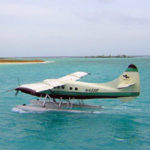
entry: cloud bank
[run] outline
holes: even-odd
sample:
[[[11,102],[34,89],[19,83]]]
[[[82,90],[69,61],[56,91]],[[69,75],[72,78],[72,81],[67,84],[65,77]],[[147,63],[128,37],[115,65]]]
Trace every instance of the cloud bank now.
[[[53,0],[39,0],[35,1],[23,0],[21,1],[13,0],[0,1],[0,18],[1,22],[0,27],[0,48],[1,56],[65,56],[94,55],[110,55],[125,54],[132,55],[136,54],[150,55],[149,36],[150,38],[150,12],[149,8],[150,2],[147,0],[139,1],[141,0],[128,0],[124,1],[120,0],[66,0],[63,1],[59,0],[51,1]]]

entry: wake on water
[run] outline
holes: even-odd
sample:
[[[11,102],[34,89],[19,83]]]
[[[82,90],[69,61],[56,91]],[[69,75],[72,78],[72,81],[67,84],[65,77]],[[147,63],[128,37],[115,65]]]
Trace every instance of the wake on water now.
[[[12,112],[23,113],[37,113],[54,112],[59,112],[76,113],[80,113],[97,114],[119,114],[117,113],[121,114],[132,113],[130,112],[135,113],[139,113],[143,110],[135,108],[132,106],[125,104],[123,104],[115,106],[106,106],[102,107],[103,109],[96,110],[98,109],[87,110],[81,109],[83,110],[77,109],[70,109],[52,108],[48,108],[40,106],[35,106],[37,105],[28,104],[30,105],[19,105],[15,107],[12,108]]]
[[[103,112],[101,111],[90,111],[76,110],[62,109],[44,109],[46,110],[42,109],[37,110],[39,109],[35,109],[25,110],[16,106],[17,107],[14,107],[12,108],[12,112],[23,114],[21,113],[38,113],[53,112],[60,112],[75,113],[80,113],[95,114],[99,114]],[[35,106],[34,108],[36,108]]]
[[[16,107],[13,107],[12,110],[12,112],[23,113],[30,113],[23,110]]]

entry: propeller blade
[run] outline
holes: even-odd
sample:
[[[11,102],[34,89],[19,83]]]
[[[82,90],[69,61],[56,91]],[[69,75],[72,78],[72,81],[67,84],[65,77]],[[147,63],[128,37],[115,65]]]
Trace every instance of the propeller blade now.
[[[19,92],[19,90],[16,90],[15,96],[17,96]]]
[[[16,88],[4,91],[5,93],[10,92],[16,90],[14,89]]]

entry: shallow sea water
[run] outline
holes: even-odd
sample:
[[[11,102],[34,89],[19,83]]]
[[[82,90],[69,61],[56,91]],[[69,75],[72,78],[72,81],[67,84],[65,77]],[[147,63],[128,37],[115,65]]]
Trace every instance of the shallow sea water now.
[[[37,64],[4,65],[0,65],[0,150],[55,150],[108,150],[112,149],[119,150],[150,150],[150,85],[150,58],[123,58],[101,59],[97,58],[93,59],[89,58],[53,58],[44,60],[50,61],[54,61],[53,63]],[[56,112],[36,113],[21,113],[13,112],[12,108],[20,104],[26,103],[28,104],[30,100],[36,98],[22,93],[19,93],[16,98],[15,92],[4,92],[7,90],[15,88],[18,84],[31,83],[41,81],[48,78],[58,78],[67,74],[78,71],[85,71],[92,74],[80,80],[87,82],[104,82],[112,80],[118,77],[127,67],[131,62],[137,65],[139,69],[141,81],[141,95],[131,102],[123,103],[116,99],[112,100],[99,99],[85,102],[91,104],[102,105],[102,109],[97,111],[93,114],[86,113],[82,114],[78,113]]]

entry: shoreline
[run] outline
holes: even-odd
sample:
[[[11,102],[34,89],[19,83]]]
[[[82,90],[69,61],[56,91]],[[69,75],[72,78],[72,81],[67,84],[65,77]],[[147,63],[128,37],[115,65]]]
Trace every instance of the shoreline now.
[[[46,62],[43,60],[39,60],[33,59],[35,60],[30,59],[32,60],[22,59],[0,59],[0,64],[23,64],[36,63],[42,63]]]
[[[10,65],[17,64],[15,65],[19,64],[17,65],[22,64],[41,64],[50,63],[54,63],[54,61],[43,61],[39,62],[41,61],[37,62],[39,61],[35,62],[31,61],[25,62],[22,61],[12,62],[7,61],[9,62],[1,62],[0,60],[0,65]]]

